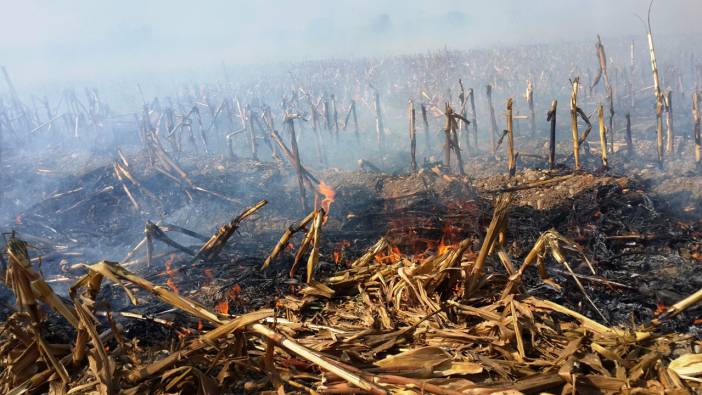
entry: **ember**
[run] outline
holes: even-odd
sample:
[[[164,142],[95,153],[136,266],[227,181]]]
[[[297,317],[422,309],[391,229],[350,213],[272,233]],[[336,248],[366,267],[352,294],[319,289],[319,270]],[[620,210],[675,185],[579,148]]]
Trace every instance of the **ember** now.
[[[169,258],[165,263],[165,271],[168,278],[166,282],[167,285],[174,293],[178,294],[179,290],[176,285],[174,279],[175,272],[172,270],[172,266],[175,260],[176,256],[174,253]]]

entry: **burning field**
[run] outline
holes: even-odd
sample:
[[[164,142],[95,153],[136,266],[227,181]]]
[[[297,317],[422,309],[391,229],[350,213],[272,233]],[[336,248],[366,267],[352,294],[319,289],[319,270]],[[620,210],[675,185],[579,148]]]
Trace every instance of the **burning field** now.
[[[68,90],[54,98],[23,100],[3,67],[8,94],[0,101],[0,221],[4,237],[0,294],[0,388],[2,393],[99,394],[359,393],[446,394],[588,393],[679,394],[702,392],[702,230],[702,156],[698,89],[702,80],[702,68],[691,51],[664,40],[660,72],[650,29],[646,38],[581,44],[563,44],[308,62],[269,68],[233,82],[189,83],[148,96],[139,88],[141,101],[123,103],[111,92]]]

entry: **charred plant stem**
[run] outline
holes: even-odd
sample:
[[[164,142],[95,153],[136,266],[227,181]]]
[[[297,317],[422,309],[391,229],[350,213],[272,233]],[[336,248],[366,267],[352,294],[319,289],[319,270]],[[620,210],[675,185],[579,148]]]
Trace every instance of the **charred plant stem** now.
[[[410,146],[411,162],[411,167],[412,171],[417,171],[416,152],[416,128],[415,123],[416,119],[416,115],[413,101],[410,98],[408,105],[409,129]]]
[[[507,126],[508,148],[508,172],[510,177],[514,176],[516,172],[516,167],[514,151],[513,130],[513,101],[510,97],[507,102],[507,107],[506,118]]]
[[[491,127],[490,139],[492,147],[493,154],[496,158],[497,152],[496,138],[498,131],[496,119],[492,96],[492,86],[487,84],[486,89],[486,93],[488,101],[490,117]]]
[[[579,134],[577,122],[578,113],[577,110],[577,95],[579,87],[579,79],[577,76],[572,82],[572,88],[570,108],[571,116],[571,125],[573,144],[573,153],[575,164],[575,169],[576,171],[580,170],[581,166],[580,161],[579,138]]]
[[[552,102],[550,111],[547,114],[547,121],[550,121],[550,128],[549,149],[549,153],[548,164],[550,170],[554,169],[555,164],[556,132],[556,124],[557,104],[557,100],[553,100]]]

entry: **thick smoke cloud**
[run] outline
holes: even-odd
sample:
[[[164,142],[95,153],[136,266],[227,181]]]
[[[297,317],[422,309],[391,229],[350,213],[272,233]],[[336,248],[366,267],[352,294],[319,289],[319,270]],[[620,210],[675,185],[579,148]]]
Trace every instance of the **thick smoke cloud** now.
[[[389,53],[406,53],[446,47],[461,49],[528,43],[591,40],[598,33],[604,36],[641,35],[644,28],[634,14],[645,18],[648,0],[604,0],[576,1],[572,0],[438,1],[414,0],[359,2],[355,0],[263,1],[217,1],[199,2],[179,0],[126,1],[108,2],[85,0],[62,2],[43,0],[5,1],[0,25],[0,63],[8,67],[18,87],[31,89],[77,82],[148,80],[157,77],[182,80],[205,73],[221,73],[223,65],[245,65],[275,62],[287,62],[328,57],[377,56]],[[698,0],[659,0],[654,6],[654,28],[657,36],[702,32],[702,3]]]

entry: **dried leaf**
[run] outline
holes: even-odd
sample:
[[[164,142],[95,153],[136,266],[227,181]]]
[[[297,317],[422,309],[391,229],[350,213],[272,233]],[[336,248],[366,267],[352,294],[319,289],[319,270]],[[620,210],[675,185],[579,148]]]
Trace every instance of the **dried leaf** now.
[[[679,375],[684,376],[690,376],[694,377],[697,376],[702,375],[702,354],[694,354],[686,354],[679,357],[674,360],[669,364],[669,368]]]
[[[439,347],[432,347],[430,346],[406,351],[395,355],[389,356],[382,360],[375,362],[376,365],[385,369],[422,369],[432,371],[438,366],[450,360],[452,356]]]
[[[443,376],[460,375],[466,375],[479,374],[483,372],[483,367],[479,364],[474,362],[464,361],[460,361],[456,362],[452,362],[448,369],[442,370],[440,372]]]

